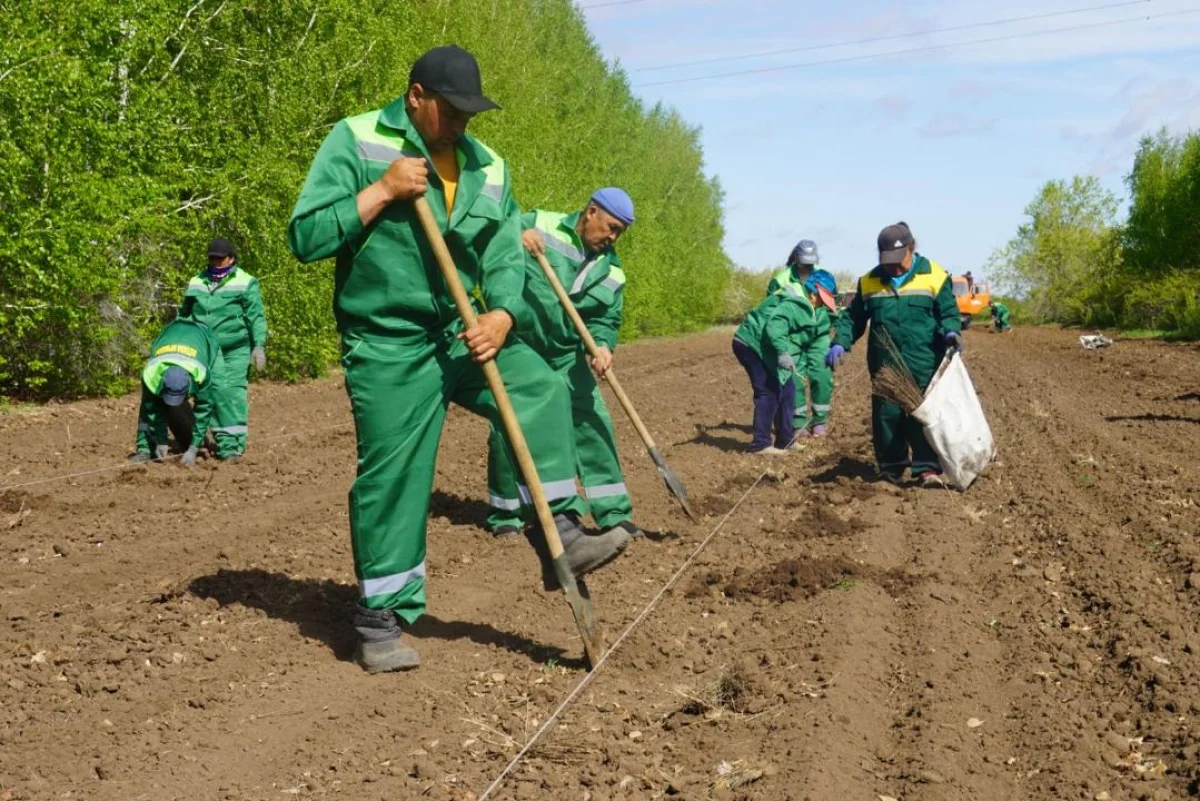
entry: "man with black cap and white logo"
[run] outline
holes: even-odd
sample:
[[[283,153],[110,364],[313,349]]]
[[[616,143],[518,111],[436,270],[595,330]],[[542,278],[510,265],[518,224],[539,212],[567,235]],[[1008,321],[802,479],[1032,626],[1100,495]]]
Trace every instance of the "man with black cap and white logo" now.
[[[178,314],[205,324],[213,333],[221,348],[227,374],[223,382],[223,395],[218,400],[212,429],[218,458],[237,462],[246,451],[248,432],[248,373],[251,362],[259,374],[265,369],[267,329],[259,281],[239,265],[234,245],[225,237],[211,240],[208,250],[208,268],[190,280]]]
[[[165,327],[152,344],[149,358],[142,372],[142,394],[136,437],[136,453],[129,459],[134,462],[160,461],[169,455],[168,428],[174,436],[178,448],[184,452],[180,462],[187,467],[195,466],[198,451],[215,413],[215,408],[224,387],[225,368],[220,348],[210,329],[202,323],[177,317]],[[194,397],[194,408],[187,402]]]
[[[888,336],[923,391],[927,388],[948,349],[962,349],[961,324],[950,276],[940,265],[917,253],[910,227],[903,222],[885,227],[878,236],[879,265],[858,281],[856,295],[837,323],[835,336],[826,360],[832,368],[871,325],[866,359],[872,376],[891,359]],[[926,486],[944,486],[938,456],[926,440],[921,424],[894,404],[872,396],[872,429],[874,450],[881,479],[900,484],[907,470]]]
[[[342,362],[357,433],[358,473],[350,493],[350,536],[361,596],[353,620],[360,639],[356,659],[370,673],[416,668],[420,657],[401,633],[425,612],[426,526],[438,445],[450,401],[499,423],[499,416],[479,365],[496,358],[552,509],[568,561],[578,576],[600,568],[622,553],[630,534],[618,527],[599,534],[585,532],[578,521],[585,508],[577,493],[570,402],[566,386],[532,349],[509,335],[532,326],[532,316],[523,296],[525,270],[519,214],[505,160],[465,131],[473,115],[498,107],[483,94],[479,67],[471,53],[452,45],[429,50],[412,65],[406,93],[384,108],[337,122],[315,157],[291,219],[287,235],[292,252],[303,262],[335,258],[335,315],[342,338]],[[478,324],[464,331],[411,201],[425,195],[468,292],[482,297]],[[543,586],[557,589],[539,531],[530,538],[543,563]]]

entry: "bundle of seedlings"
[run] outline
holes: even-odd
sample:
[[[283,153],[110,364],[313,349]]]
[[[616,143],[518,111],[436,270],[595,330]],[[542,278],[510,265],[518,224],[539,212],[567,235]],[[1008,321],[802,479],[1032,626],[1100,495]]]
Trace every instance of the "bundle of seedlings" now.
[[[872,390],[873,394],[900,407],[907,415],[913,412],[924,402],[924,394],[912,374],[894,340],[886,329],[881,329],[877,335],[886,352],[886,363],[872,376]]]

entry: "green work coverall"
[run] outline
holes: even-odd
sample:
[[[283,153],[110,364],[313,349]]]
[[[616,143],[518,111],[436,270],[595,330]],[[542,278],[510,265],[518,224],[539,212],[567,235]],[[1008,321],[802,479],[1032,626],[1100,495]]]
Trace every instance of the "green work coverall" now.
[[[795,294],[789,292],[783,292],[767,296],[755,309],[749,312],[735,333],[735,337],[750,348],[759,358],[768,370],[773,370],[780,386],[794,378],[796,374],[778,365],[778,357],[784,353],[792,354],[805,352],[819,335],[816,311],[806,292]],[[801,365],[796,361],[797,371]]]
[[[804,351],[791,353],[797,366],[796,378],[794,427],[798,430],[827,423],[830,414],[834,383],[833,370],[825,365],[825,357],[830,343],[829,336],[815,336]],[[801,295],[807,293],[802,280],[798,277],[794,268],[789,267],[777,272],[772,278],[768,286],[768,295],[790,290]],[[814,324],[817,331],[829,332],[833,324],[826,306],[820,305],[815,310]]]
[[[905,364],[924,392],[946,353],[944,337],[947,332],[961,332],[961,324],[950,277],[943,267],[916,253],[907,282],[897,287],[878,267],[858,280],[856,295],[838,321],[834,342],[849,350],[870,325],[867,356],[869,372],[873,375],[890,360],[883,336],[885,331],[892,338]],[[896,405],[874,396],[872,400],[872,429],[874,450],[879,471],[897,477],[910,467],[914,475],[929,471],[941,473],[938,457],[925,438],[921,424]]]
[[[342,363],[356,427],[358,470],[349,498],[352,547],[363,607],[393,610],[405,623],[413,623],[425,610],[426,528],[438,444],[450,401],[500,422],[481,370],[457,335],[463,328],[411,202],[393,202],[367,227],[357,212],[357,194],[382,177],[391,162],[405,154],[432,160],[400,97],[386,108],[344,119],[335,125],[315,157],[291,219],[287,236],[293,253],[304,262],[335,257],[335,315],[342,338]],[[468,293],[478,287],[489,309],[509,312],[518,331],[527,330],[532,318],[522,297],[525,273],[519,215],[504,160],[473,137],[463,136],[455,146],[460,172],[453,208],[447,213],[443,184],[431,166],[427,198]],[[511,339],[496,358],[554,513],[583,513],[574,480],[575,462],[567,387],[528,346]]]
[[[212,281],[206,270],[190,280],[180,310],[180,315],[202,322],[213,331],[221,349],[227,374],[223,383],[227,397],[218,405],[218,413],[212,429],[220,455],[226,456],[245,453],[248,433],[248,373],[252,350],[266,345],[267,328],[258,279],[238,267],[234,267],[221,281]]]
[[[176,443],[182,448],[200,445],[211,422],[219,413],[219,405],[224,397],[224,388],[221,384],[225,371],[221,350],[210,329],[206,326],[189,319],[178,318],[168,324],[151,344],[150,357],[142,372],[142,390],[136,438],[136,448],[139,453],[153,456],[156,446],[168,444],[168,430],[165,404],[159,396],[162,388],[163,374],[172,366],[181,367],[192,376],[191,393],[195,399],[193,427],[189,441]]]
[[[604,529],[632,519],[632,506],[618,458],[612,421],[581,339],[536,259],[527,255],[524,299],[533,316],[533,326],[520,337],[542,356],[565,383],[570,393],[576,453],[576,470],[594,521]],[[580,216],[535,210],[521,216],[522,229],[537,231],[544,244],[547,258],[598,345],[615,352],[622,317],[625,276],[616,253],[610,249],[598,254],[587,254],[575,228]],[[513,462],[498,428],[493,424],[489,441],[489,526],[493,531],[503,526],[521,527],[521,494]]]
[[[1001,303],[993,303],[991,311],[996,332],[1004,332],[1011,329],[1009,308]]]

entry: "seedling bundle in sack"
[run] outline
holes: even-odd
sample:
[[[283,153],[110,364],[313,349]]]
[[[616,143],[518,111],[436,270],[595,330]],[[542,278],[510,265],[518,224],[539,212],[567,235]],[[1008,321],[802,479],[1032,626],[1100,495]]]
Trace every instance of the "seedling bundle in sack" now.
[[[947,355],[923,394],[895,345],[885,333],[884,343],[889,352],[889,361],[873,377],[873,393],[896,404],[922,424],[926,439],[938,455],[942,470],[947,480],[961,490],[966,490],[994,458],[996,450],[992,434],[972,382],[960,354],[955,351]]]

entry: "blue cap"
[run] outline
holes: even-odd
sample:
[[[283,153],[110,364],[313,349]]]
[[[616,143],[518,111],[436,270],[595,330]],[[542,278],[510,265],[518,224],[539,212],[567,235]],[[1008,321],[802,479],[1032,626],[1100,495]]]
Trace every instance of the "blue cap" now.
[[[187,399],[192,381],[191,375],[183,368],[173,364],[163,373],[160,397],[167,406],[177,406],[181,404]]]
[[[832,311],[836,311],[836,300],[837,286],[835,277],[828,271],[823,269],[817,269],[805,280],[804,285],[807,291],[819,297],[824,304]]]
[[[627,226],[632,224],[635,219],[633,202],[628,194],[622,189],[615,187],[607,187],[596,191],[592,196],[591,201]]]
[[[809,265],[816,266],[819,262],[819,257],[816,243],[812,240],[804,239],[799,242],[793,249],[790,254],[787,262],[789,266],[794,265]]]

